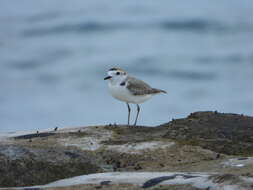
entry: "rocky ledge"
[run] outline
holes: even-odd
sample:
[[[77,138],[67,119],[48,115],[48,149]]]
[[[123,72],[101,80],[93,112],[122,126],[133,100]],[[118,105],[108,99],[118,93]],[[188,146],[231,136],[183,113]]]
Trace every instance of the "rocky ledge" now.
[[[42,132],[18,134],[6,134],[0,136],[0,187],[7,189],[15,187],[36,186],[31,189],[146,189],[178,189],[195,190],[200,189],[217,190],[226,188],[235,189],[253,189],[253,117],[234,114],[227,114],[215,112],[197,112],[190,114],[187,118],[177,119],[165,124],[154,127],[147,127],[143,126],[133,127],[122,125],[114,125],[68,128]],[[76,183],[77,178],[59,183],[53,181],[83,175]]]

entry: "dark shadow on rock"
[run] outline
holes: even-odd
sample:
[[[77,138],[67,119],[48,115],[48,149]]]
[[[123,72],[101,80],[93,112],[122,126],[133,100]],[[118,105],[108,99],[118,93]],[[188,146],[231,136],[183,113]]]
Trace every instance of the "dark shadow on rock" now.
[[[46,137],[50,136],[55,135],[55,133],[49,132],[44,132],[42,133],[35,133],[23,135],[17,136],[13,138],[16,139],[30,139],[35,138]]]
[[[111,181],[104,181],[100,182],[100,185],[107,185],[111,183]]]
[[[179,176],[183,177],[183,179],[186,179],[200,177],[198,176],[189,175],[181,174],[173,174],[175,175],[168,176],[164,176],[151,179],[144,183],[142,187],[144,188],[148,188],[158,184],[164,181],[169,180],[175,179],[175,178]]]

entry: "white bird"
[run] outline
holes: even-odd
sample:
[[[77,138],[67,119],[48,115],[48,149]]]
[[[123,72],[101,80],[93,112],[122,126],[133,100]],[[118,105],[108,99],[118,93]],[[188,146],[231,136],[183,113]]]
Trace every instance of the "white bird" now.
[[[139,104],[144,102],[151,98],[154,95],[161,93],[166,93],[166,91],[154,88],[153,88],[143,81],[141,80],[128,75],[124,70],[117,68],[110,68],[108,72],[108,76],[103,79],[105,80],[109,80],[108,87],[109,85],[109,90],[112,96],[117,99],[121,101],[126,102],[128,109],[128,124],[129,126],[131,107],[130,109],[129,103],[132,103],[137,105],[137,113],[136,118],[134,124],[135,127],[136,125],[140,110],[140,108]]]

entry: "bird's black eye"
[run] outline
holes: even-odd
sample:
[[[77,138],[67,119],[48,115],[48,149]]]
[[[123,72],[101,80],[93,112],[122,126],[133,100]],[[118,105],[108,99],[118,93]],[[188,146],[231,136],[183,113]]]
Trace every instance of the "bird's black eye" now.
[[[116,75],[120,75],[120,72],[116,72]]]

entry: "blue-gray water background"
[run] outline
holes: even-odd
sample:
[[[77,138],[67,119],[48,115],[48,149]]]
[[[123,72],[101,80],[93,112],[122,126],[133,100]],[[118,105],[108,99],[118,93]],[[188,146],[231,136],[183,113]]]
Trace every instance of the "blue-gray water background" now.
[[[153,86],[168,91],[168,95],[158,95],[142,105],[139,124],[148,125],[157,125],[175,118],[184,117],[193,111],[206,110],[215,110],[253,115],[252,87],[253,73],[253,0],[197,0],[193,1],[143,0],[120,1],[116,0],[11,0],[0,0],[0,132],[8,131],[37,130],[57,127],[92,125],[114,123],[127,123],[127,108],[125,104],[114,99],[109,95],[106,81],[102,81],[110,67],[120,67],[149,83]]]

